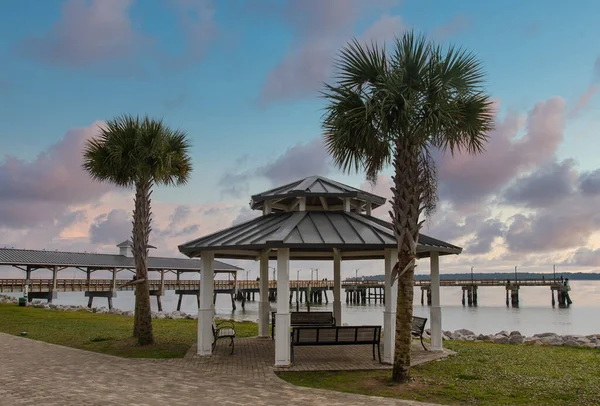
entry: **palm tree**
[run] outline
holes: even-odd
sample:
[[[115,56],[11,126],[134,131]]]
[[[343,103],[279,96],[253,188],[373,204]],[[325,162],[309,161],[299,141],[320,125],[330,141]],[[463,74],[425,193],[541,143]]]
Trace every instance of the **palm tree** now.
[[[93,179],[114,184],[121,187],[135,188],[132,241],[136,273],[136,286],[134,328],[133,335],[137,338],[140,345],[152,344],[154,340],[152,326],[147,264],[149,236],[151,231],[151,194],[153,185],[181,185],[186,183],[192,170],[191,160],[188,154],[190,146],[185,132],[171,129],[158,120],[123,115],[109,121],[101,127],[99,136],[88,141],[85,146],[83,167]]]
[[[424,221],[420,215],[430,216],[435,209],[437,198],[437,185],[432,150],[477,153],[482,152],[489,132],[493,125],[490,99],[483,88],[484,73],[478,58],[474,54],[452,47],[445,49],[412,32],[408,32],[395,41],[392,54],[375,44],[361,45],[356,39],[343,48],[336,62],[336,76],[332,85],[326,84],[323,95],[327,102],[323,122],[325,144],[336,165],[347,172],[364,170],[368,180],[374,183],[383,168],[392,165],[394,171],[390,214],[398,244],[398,261],[394,268],[394,277],[398,278],[397,320],[393,380],[401,382],[408,380],[410,372],[411,325],[413,301],[414,271],[419,232]]]

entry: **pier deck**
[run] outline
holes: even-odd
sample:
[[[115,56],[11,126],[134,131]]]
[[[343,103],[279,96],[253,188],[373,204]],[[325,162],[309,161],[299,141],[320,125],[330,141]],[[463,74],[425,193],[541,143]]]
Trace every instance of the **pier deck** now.
[[[52,300],[58,292],[83,292],[90,298],[89,307],[94,297],[109,297],[109,306],[112,306],[110,292],[129,291],[136,289],[134,285],[128,284],[131,280],[115,279],[87,279],[82,278],[64,279],[0,279],[0,292],[27,292],[30,300],[34,298]],[[479,287],[504,287],[506,291],[506,304],[518,308],[519,300],[519,288],[524,287],[550,287],[552,294],[552,305],[556,305],[555,292],[560,306],[572,304],[567,290],[560,280],[543,279],[519,279],[515,280],[487,279],[440,280],[440,286],[445,287],[459,287],[463,290],[462,305],[477,306],[478,302],[477,292]],[[328,291],[334,290],[334,281],[325,280],[290,280],[290,293],[289,302],[306,303],[329,303]],[[342,287],[346,293],[346,304],[363,304],[371,301],[384,303],[384,282],[371,280],[343,280]],[[255,300],[255,296],[259,291],[259,280],[214,280],[214,293],[231,295],[233,309],[235,309],[235,299],[241,301],[243,307],[246,301]],[[153,279],[149,280],[151,294],[157,297],[160,309],[160,297],[167,290],[174,290],[181,297],[185,295],[199,295],[200,287],[200,280],[184,280],[166,279]],[[415,280],[415,287],[421,287],[421,303],[431,305],[431,282],[427,280]],[[268,285],[269,301],[277,301],[277,281],[271,280]]]

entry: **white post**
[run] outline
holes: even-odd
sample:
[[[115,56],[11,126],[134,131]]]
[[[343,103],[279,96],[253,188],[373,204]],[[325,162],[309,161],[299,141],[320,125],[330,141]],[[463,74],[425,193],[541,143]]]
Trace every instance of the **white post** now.
[[[343,211],[346,212],[350,212],[351,210],[350,198],[344,198],[343,201]]]
[[[368,201],[366,204],[366,214],[367,216],[371,216],[372,214],[372,202]]]
[[[54,266],[52,270],[53,277],[52,282],[52,290],[53,292],[56,291],[57,287],[57,266]]]
[[[29,288],[31,281],[31,270],[29,266],[27,266],[26,271],[26,277],[24,291],[24,295],[23,296],[27,298],[28,301],[29,299],[29,295],[28,297],[29,292]]]
[[[432,304],[430,310],[431,342],[431,351],[442,351],[442,332],[441,321],[440,290],[439,259],[439,252],[431,252],[430,257],[431,294]]]
[[[290,366],[290,325],[291,323],[289,309],[289,261],[290,253],[289,248],[279,248],[277,251],[277,302],[276,325],[275,350],[275,366]]]
[[[300,197],[299,200],[299,211],[304,212],[302,211],[306,211],[306,197]]]
[[[214,313],[213,297],[214,291],[214,252],[204,252],[201,254],[202,266],[200,288],[200,306],[198,312],[198,340],[197,351],[198,355],[211,355],[212,351],[213,335],[212,328]]]
[[[269,315],[270,305],[268,299],[269,284],[268,275],[268,252],[264,251],[260,256],[260,273],[259,294],[260,298],[259,305],[259,337],[269,337]]]
[[[384,354],[383,361],[384,363],[393,364],[395,346],[396,324],[397,288],[398,289],[396,280],[392,280],[392,270],[398,259],[397,249],[385,249],[384,253],[385,263],[385,270],[384,295],[385,299],[384,322]]]
[[[272,209],[272,206],[271,201],[266,201],[264,202],[263,211],[263,215],[267,215],[271,213]]]
[[[334,315],[336,322],[337,327],[342,325],[341,302],[341,252],[337,249],[333,249],[334,269],[334,288],[333,295],[334,297],[333,306]]]

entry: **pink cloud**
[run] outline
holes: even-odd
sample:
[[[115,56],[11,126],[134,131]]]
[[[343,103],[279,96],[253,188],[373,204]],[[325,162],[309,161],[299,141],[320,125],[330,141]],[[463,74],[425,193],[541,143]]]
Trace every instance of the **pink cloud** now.
[[[175,10],[179,26],[183,32],[186,48],[183,54],[173,60],[169,60],[170,64],[183,65],[196,61],[204,55],[213,39],[220,33],[215,18],[216,10],[212,0],[169,0],[169,2]]]
[[[7,155],[0,163],[0,217],[0,226],[14,227],[33,226],[54,221],[62,216],[69,205],[90,203],[94,201],[113,189],[112,187],[92,181],[82,168],[82,152],[86,141],[97,134],[99,121],[87,127],[69,130],[64,137],[38,156],[32,161],[26,161]]]
[[[579,98],[576,104],[573,108],[570,113],[570,117],[575,117],[579,115],[588,106],[590,102],[593,98],[600,90],[599,86],[595,83],[592,83],[586,90]]]
[[[470,27],[471,23],[469,19],[463,14],[459,14],[454,16],[447,22],[437,27],[432,31],[431,36],[437,40],[441,40],[442,41],[454,35],[464,31]]]
[[[62,7],[61,17],[45,36],[29,38],[23,45],[25,53],[35,58],[59,65],[78,66],[88,66],[102,62],[131,57],[147,40],[135,32],[129,17],[129,10],[133,4],[133,0],[93,0],[89,2],[85,0],[67,0]]]
[[[507,185],[516,175],[532,169],[552,159],[564,136],[563,132],[565,119],[565,101],[560,98],[554,98],[544,102],[540,102],[528,113],[522,138],[518,136],[522,128],[522,118],[514,114],[508,114],[503,121],[498,122],[495,129],[491,133],[484,153],[474,156],[464,153],[458,153],[453,157],[449,154],[436,154],[441,197],[466,209],[474,204],[480,204],[500,189]]]
[[[283,17],[294,33],[295,37],[292,48],[268,75],[259,100],[264,104],[274,101],[314,94],[331,75],[335,53],[352,37],[355,23],[367,7],[366,3],[356,0],[309,0],[287,3],[283,11]],[[402,28],[401,18],[385,14],[364,31],[364,39],[376,41],[393,37],[392,30]],[[387,10],[396,4],[395,2],[379,0],[368,4],[369,10],[383,9]]]
[[[373,42],[391,40],[402,35],[402,33],[406,28],[401,16],[384,14],[362,33],[359,40],[362,42],[369,43]]]

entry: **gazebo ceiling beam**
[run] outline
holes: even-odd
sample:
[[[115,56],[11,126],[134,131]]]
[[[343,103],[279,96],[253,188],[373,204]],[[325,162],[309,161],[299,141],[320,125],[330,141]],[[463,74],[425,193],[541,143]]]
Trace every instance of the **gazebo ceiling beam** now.
[[[324,196],[320,196],[319,199],[321,203],[323,209],[325,210],[329,210],[327,201]]]

